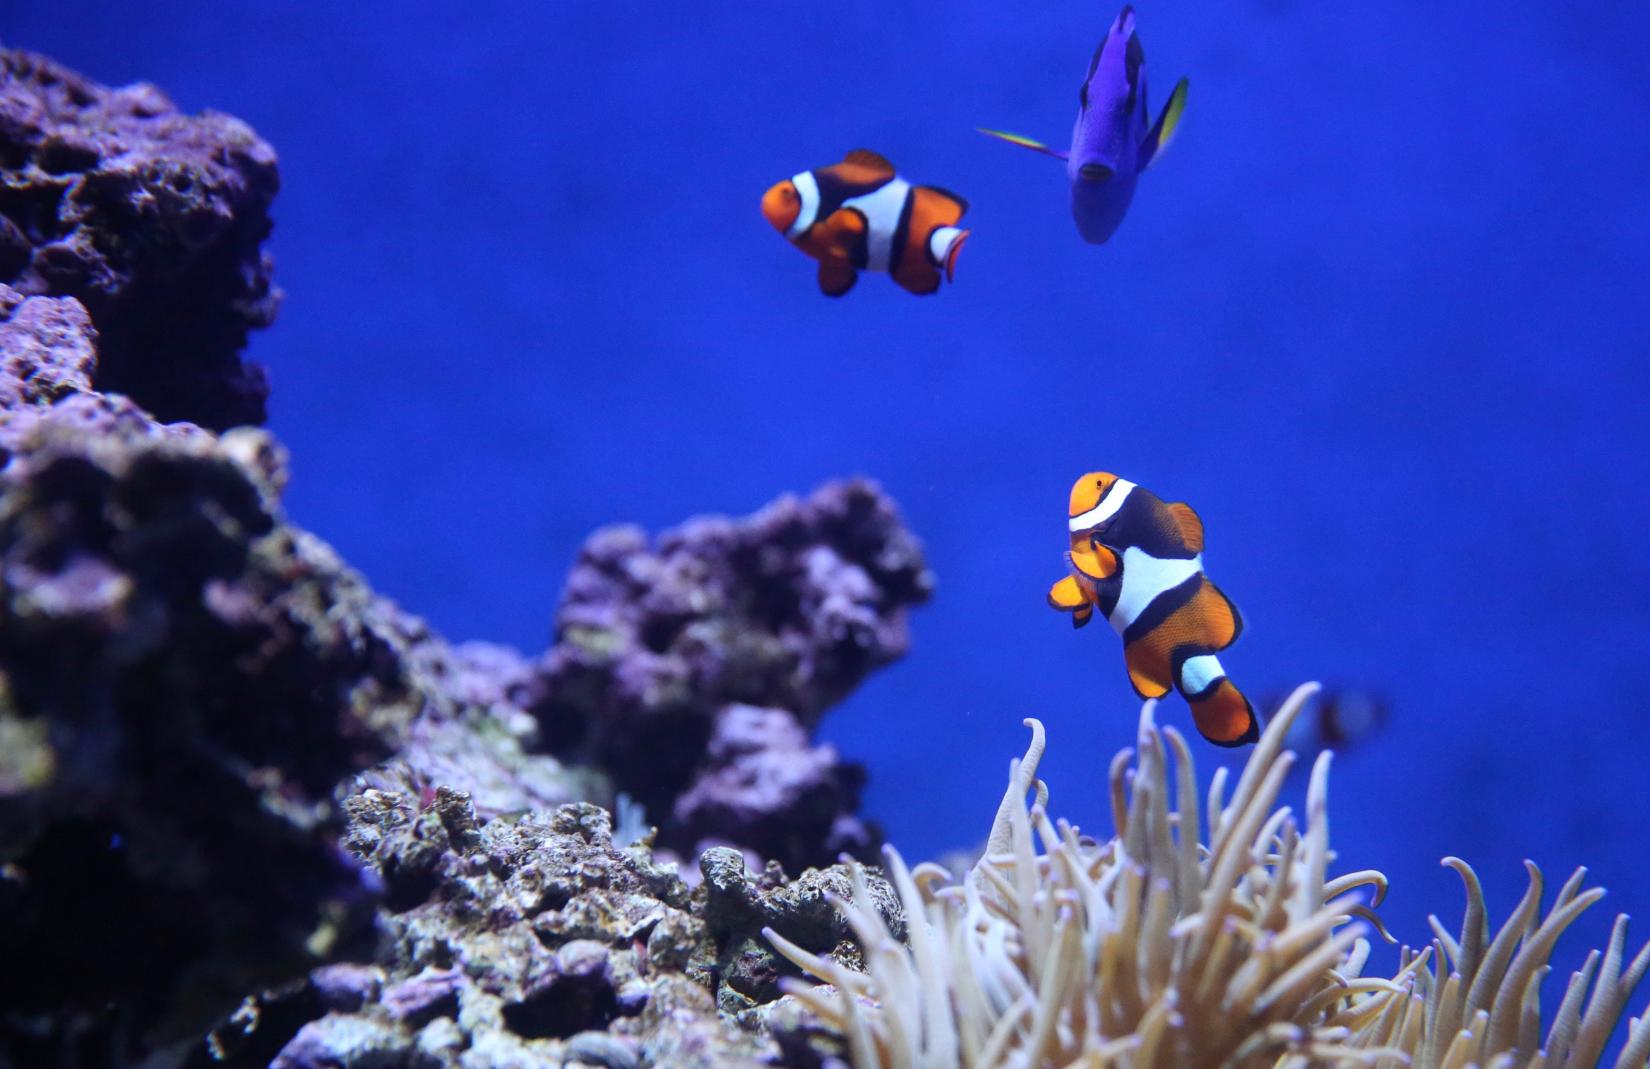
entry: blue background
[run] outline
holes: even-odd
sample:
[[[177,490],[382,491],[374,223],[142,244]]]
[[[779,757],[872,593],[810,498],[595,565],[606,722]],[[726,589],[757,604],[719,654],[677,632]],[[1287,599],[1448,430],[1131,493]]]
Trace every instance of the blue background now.
[[[564,570],[587,531],[619,519],[661,528],[703,511],[744,512],[838,474],[865,472],[884,482],[928,547],[940,591],[914,621],[915,650],[826,720],[825,735],[872,770],[867,806],[908,856],[925,857],[983,834],[1029,713],[1048,722],[1055,809],[1103,829],[1105,761],[1132,736],[1135,709],[1114,635],[1073,631],[1042,602],[1061,565],[1064,495],[1077,472],[1105,467],[1198,508],[1208,527],[1210,572],[1244,609],[1250,628],[1225,662],[1255,695],[1317,677],[1384,688],[1395,703],[1390,730],[1338,763],[1330,795],[1339,870],[1379,866],[1395,880],[1385,915],[1395,931],[1420,941],[1428,909],[1457,924],[1461,892],[1436,859],[1458,853],[1479,867],[1499,920],[1521,889],[1525,855],[1558,880],[1582,862],[1613,894],[1581,927],[1596,944],[1614,908],[1650,915],[1645,809],[1650,800],[1650,566],[1644,553],[1650,477],[1650,11],[1643,3],[1217,2],[1140,4],[1155,109],[1180,73],[1193,83],[1182,133],[1108,247],[1082,245],[1067,216],[1060,166],[974,135],[977,123],[1063,140],[1089,53],[1116,11],[1109,4],[833,4],[389,3],[13,0],[0,9],[0,35],[111,82],[152,79],[188,108],[215,107],[246,118],[281,152],[275,251],[288,305],[250,352],[273,371],[273,426],[295,453],[291,514],[335,543],[375,584],[453,636],[544,647]],[[756,204],[769,183],[863,145],[883,151],[908,175],[967,195],[974,232],[953,287],[921,300],[872,275],[837,303],[816,293],[812,265],[765,225]],[[1171,699],[1163,719],[1187,727],[1184,705]]]

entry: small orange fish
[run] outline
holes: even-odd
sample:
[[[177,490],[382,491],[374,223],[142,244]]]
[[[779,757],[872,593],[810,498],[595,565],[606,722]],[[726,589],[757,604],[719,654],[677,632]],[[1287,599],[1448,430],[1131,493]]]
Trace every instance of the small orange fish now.
[[[850,151],[841,163],[800,173],[771,187],[762,198],[762,210],[769,223],[820,264],[818,278],[821,292],[836,298],[851,290],[861,270],[887,271],[902,288],[921,296],[938,291],[941,281],[953,279],[957,257],[970,232],[956,225],[969,206],[961,197],[937,187],[915,185],[898,176],[891,162],[868,148]]]
[[[1149,491],[1107,472],[1090,472],[1079,478],[1070,490],[1068,518],[1070,574],[1053,584],[1047,599],[1055,609],[1072,613],[1074,626],[1085,626],[1097,609],[1123,638],[1129,680],[1140,698],[1160,698],[1174,686],[1188,702],[1200,734],[1217,745],[1234,746],[1257,741],[1260,727],[1250,702],[1229,680],[1216,654],[1233,644],[1244,626],[1236,607],[1203,573],[1204,531],[1198,515],[1185,503],[1166,503]]]

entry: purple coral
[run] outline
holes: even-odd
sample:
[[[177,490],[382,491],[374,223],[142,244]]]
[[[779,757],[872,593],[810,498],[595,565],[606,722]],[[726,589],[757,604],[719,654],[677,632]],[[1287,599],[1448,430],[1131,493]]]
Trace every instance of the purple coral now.
[[[272,226],[267,210],[279,187],[275,151],[239,119],[213,112],[187,117],[151,84],[108,89],[40,55],[0,49],[0,280],[26,295],[73,296],[86,307],[101,336],[96,388],[129,395],[163,421],[187,420],[215,429],[264,421],[268,385],[262,368],[239,359],[248,331],[270,325],[280,304],[271,259],[261,248]]]
[[[894,506],[874,483],[858,480],[828,484],[805,500],[787,496],[745,520],[697,519],[651,543],[636,527],[607,528],[589,538],[569,579],[557,620],[558,642],[544,658],[527,700],[544,725],[547,742],[611,770],[617,786],[640,800],[661,827],[664,846],[691,852],[707,837],[732,842],[793,867],[828,862],[839,849],[867,849],[875,838],[852,819],[862,774],[827,748],[809,748],[806,735],[826,709],[908,648],[907,608],[926,599],[933,584],[918,544],[900,521]]]

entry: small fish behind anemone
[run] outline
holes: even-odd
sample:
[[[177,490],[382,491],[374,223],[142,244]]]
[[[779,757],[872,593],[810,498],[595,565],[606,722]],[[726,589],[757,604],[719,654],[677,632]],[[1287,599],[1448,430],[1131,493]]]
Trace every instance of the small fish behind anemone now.
[[[1148,125],[1145,61],[1132,7],[1124,7],[1094,55],[1079,91],[1080,108],[1068,153],[1020,135],[980,127],[982,133],[1066,161],[1073,217],[1083,240],[1097,245],[1108,240],[1120,225],[1132,200],[1139,174],[1158,158],[1174,136],[1185,107],[1189,82],[1181,78],[1154,124]]]
[[[920,295],[932,294],[954,277],[957,258],[970,232],[956,225],[969,206],[963,198],[939,187],[915,185],[898,175],[889,160],[868,149],[855,149],[839,163],[799,173],[769,188],[762,199],[762,212],[772,226],[819,263],[818,283],[826,296],[840,297],[853,287],[861,270],[886,271],[905,290]]]
[[[1203,573],[1204,528],[1199,517],[1185,502],[1166,503],[1149,491],[1108,472],[1089,472],[1073,483],[1068,502],[1069,574],[1052,585],[1047,598],[1052,607],[1072,614],[1074,627],[1084,627],[1098,610],[1122,637],[1128,678],[1139,697],[1153,700],[1177,688],[1190,706],[1199,733],[1218,745],[1235,746],[1256,741],[1260,728],[1251,703],[1229,680],[1217,655],[1234,643],[1244,627],[1236,607]]]

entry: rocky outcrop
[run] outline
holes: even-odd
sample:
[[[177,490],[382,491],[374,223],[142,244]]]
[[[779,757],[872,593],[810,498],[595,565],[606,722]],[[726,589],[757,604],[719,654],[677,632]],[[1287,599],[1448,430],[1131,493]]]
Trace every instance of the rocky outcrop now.
[[[798,974],[759,934],[764,924],[846,965],[860,965],[860,953],[827,895],[848,893],[850,880],[840,866],[790,882],[774,871],[753,878],[736,850],[707,853],[705,887],[691,892],[672,868],[654,864],[647,845],[617,846],[606,810],[585,804],[480,824],[466,796],[442,788],[422,811],[405,796],[371,789],[349,799],[348,847],[382,883],[382,947],[373,965],[325,965],[299,983],[255,997],[214,1032],[195,1064],[300,1069],[376,1064],[452,1069],[474,1065],[694,1069],[818,1064],[803,1016],[779,1006],[778,976]],[[901,924],[897,895],[875,875],[870,882],[889,923]]]
[[[813,746],[808,733],[828,708],[852,691],[869,673],[904,654],[908,644],[907,609],[927,598],[933,584],[919,545],[901,523],[891,502],[873,483],[857,480],[826,485],[805,500],[787,496],[742,521],[707,517],[651,539],[634,527],[610,527],[590,537],[574,566],[557,617],[557,643],[542,659],[523,701],[541,720],[547,745],[613,771],[616,786],[638,799],[661,828],[661,845],[691,858],[710,845],[732,842],[791,870],[875,850],[877,835],[855,817],[862,774],[827,746]]]
[[[86,308],[101,335],[96,387],[128,395],[163,421],[187,420],[214,429],[263,422],[268,385],[262,368],[239,358],[248,333],[273,322],[280,300],[269,255],[261,248],[271,229],[269,207],[279,187],[275,152],[242,121],[215,112],[186,116],[154,85],[105,88],[39,55],[0,48],[0,281],[27,295],[72,296]]]
[[[244,427],[218,437],[191,424],[161,424],[124,396],[91,391],[99,355],[89,319],[74,298],[29,297],[0,286],[0,662],[0,959],[30,966],[0,971],[0,1062],[9,1047],[19,1063],[105,1064],[132,1037],[185,1029],[216,1003],[314,965],[368,930],[374,893],[336,846],[335,791],[363,772],[419,793],[439,783],[472,792],[496,813],[607,795],[604,778],[526,750],[536,725],[503,694],[530,666],[515,653],[487,646],[452,647],[370,588],[321,541],[286,522],[278,502],[286,479],[283,449],[263,431]]]

